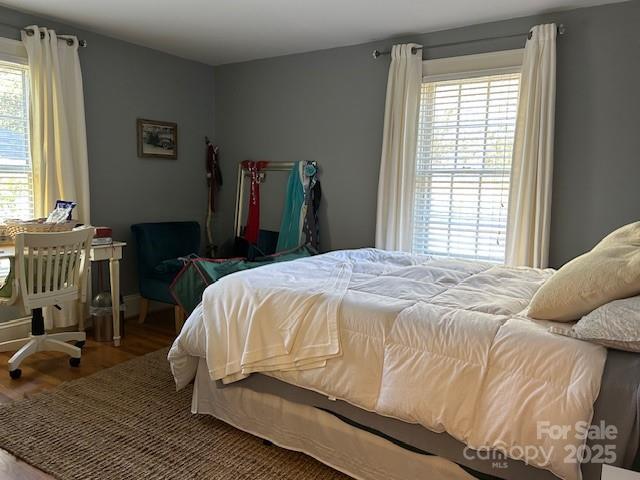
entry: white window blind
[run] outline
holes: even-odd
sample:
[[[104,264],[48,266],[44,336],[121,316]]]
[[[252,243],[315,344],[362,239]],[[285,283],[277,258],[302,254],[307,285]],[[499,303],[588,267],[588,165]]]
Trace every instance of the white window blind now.
[[[30,152],[28,88],[28,69],[24,65],[0,61],[0,222],[10,218],[28,219],[34,216],[33,199],[32,168]]]
[[[0,61],[0,223],[12,218],[27,219],[32,218],[34,214],[32,165],[30,151],[28,84],[28,67],[17,63]],[[0,284],[2,284],[9,270],[9,262],[0,260]],[[0,231],[0,236],[5,232]]]
[[[520,77],[520,73],[502,73],[471,78],[426,82],[422,85],[418,135],[413,236],[413,252],[442,256],[449,256],[498,262],[504,262],[506,229],[511,163]]]

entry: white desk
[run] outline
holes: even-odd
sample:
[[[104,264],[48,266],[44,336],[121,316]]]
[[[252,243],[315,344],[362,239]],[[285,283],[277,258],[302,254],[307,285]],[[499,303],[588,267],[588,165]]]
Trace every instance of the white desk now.
[[[92,246],[90,249],[90,262],[109,260],[112,308],[113,326],[113,341],[115,346],[119,346],[121,338],[120,331],[120,296],[119,273],[119,262],[122,258],[122,252],[127,243],[115,241],[112,244]],[[7,258],[15,257],[15,249],[13,245],[0,246],[0,259]],[[81,315],[79,321],[79,330],[84,331],[84,315]]]

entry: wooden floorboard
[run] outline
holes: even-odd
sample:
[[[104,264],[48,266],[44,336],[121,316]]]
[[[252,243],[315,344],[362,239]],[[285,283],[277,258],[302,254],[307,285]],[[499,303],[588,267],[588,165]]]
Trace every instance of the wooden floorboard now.
[[[30,357],[21,365],[22,377],[18,380],[10,379],[6,365],[12,353],[0,353],[0,403],[18,400],[39,392],[50,390],[64,382],[86,376],[136,357],[170,345],[175,336],[174,328],[173,309],[150,313],[144,325],[138,325],[136,319],[127,319],[125,326],[125,333],[120,347],[115,347],[109,342],[98,342],[94,341],[89,330],[87,341],[83,350],[81,364],[77,369],[69,366],[68,357],[61,353],[41,352]],[[16,458],[4,450],[0,449],[0,479],[15,480],[49,480],[53,478]]]

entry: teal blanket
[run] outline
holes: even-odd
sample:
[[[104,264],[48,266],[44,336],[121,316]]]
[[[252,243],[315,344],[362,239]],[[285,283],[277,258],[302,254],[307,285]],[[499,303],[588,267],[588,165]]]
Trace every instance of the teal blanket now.
[[[177,302],[189,315],[201,301],[203,293],[207,286],[232,273],[255,268],[272,263],[288,261],[310,256],[318,253],[311,247],[306,245],[289,251],[265,257],[259,257],[252,261],[244,259],[212,259],[200,258],[189,261],[175,278],[170,287],[171,294]]]

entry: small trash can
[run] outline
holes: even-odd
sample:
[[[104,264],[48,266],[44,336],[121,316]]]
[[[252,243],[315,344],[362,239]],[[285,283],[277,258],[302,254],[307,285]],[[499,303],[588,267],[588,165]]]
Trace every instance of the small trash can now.
[[[113,340],[113,327],[111,307],[96,307],[92,306],[90,310],[93,327],[93,335],[95,340],[99,342],[105,342]]]
[[[93,325],[93,334],[95,341],[102,342],[111,342],[113,339],[113,322],[111,302],[111,298],[109,292],[101,292],[94,297],[90,310],[90,314]],[[120,336],[124,337],[124,303],[120,304]]]

